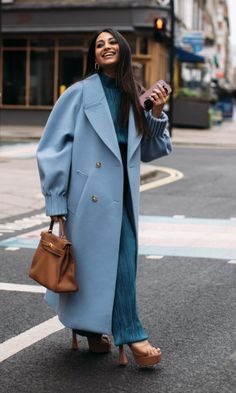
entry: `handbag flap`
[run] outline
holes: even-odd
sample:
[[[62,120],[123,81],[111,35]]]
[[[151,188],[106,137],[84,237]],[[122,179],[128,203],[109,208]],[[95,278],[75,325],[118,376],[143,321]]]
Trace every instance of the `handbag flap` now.
[[[48,245],[52,245],[56,248],[60,250],[60,249],[62,250],[66,248],[64,247],[71,246],[71,242],[65,237],[60,237],[55,235],[55,234],[48,232],[44,231],[42,232],[41,233],[41,240],[42,238],[43,243],[48,243]]]

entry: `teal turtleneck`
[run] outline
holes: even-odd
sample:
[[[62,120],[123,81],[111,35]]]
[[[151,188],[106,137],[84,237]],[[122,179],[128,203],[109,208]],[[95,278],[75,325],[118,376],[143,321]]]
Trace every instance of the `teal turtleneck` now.
[[[102,73],[99,74],[108,104],[114,125],[116,131],[117,137],[119,143],[127,143],[128,141],[128,127],[124,128],[120,126],[119,122],[119,118],[121,101],[121,91],[117,86],[115,78],[112,78]]]

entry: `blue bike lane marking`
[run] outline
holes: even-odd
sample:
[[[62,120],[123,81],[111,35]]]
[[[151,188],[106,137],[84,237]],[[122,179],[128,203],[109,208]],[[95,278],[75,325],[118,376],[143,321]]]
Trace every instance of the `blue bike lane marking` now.
[[[229,259],[236,259],[236,220],[192,218],[180,217],[146,216],[140,216],[139,239],[139,255],[154,255],[205,258],[228,260]],[[20,235],[11,237],[5,240],[0,241],[0,247],[13,250],[21,248],[34,249],[37,247],[40,236],[40,232],[48,229],[46,227]]]

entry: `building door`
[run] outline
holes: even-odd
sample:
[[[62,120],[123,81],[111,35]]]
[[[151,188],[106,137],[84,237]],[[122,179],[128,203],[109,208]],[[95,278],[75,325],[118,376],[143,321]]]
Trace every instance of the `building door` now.
[[[59,63],[58,86],[58,93],[59,95],[68,87],[74,83],[82,79],[83,75],[84,62],[83,61],[83,52],[76,50],[59,50]]]
[[[31,50],[30,57],[30,105],[35,106],[46,106],[53,105],[53,68],[54,64],[53,51],[47,48],[43,48],[40,50]]]
[[[5,51],[3,57],[3,76],[4,74],[3,83],[3,104],[10,105],[25,105],[26,80],[26,51],[17,50],[15,51]]]

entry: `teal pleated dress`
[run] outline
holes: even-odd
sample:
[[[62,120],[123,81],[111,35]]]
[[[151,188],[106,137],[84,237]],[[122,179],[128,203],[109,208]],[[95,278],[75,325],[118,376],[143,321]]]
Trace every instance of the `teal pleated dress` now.
[[[138,316],[136,302],[136,271],[137,243],[132,206],[131,196],[127,170],[127,155],[128,133],[128,126],[124,129],[119,126],[119,118],[121,98],[121,92],[116,86],[115,79],[110,78],[101,73],[100,77],[114,124],[120,149],[123,164],[124,176],[123,211],[119,255],[115,295],[113,308],[112,323],[112,332],[115,344],[118,345],[140,341],[147,339],[148,337],[141,324]]]
[[[127,168],[128,124],[126,128],[122,128],[119,123],[119,118],[121,99],[121,90],[116,85],[116,81],[100,72],[100,77],[111,114],[116,132],[123,164],[124,181],[123,204],[123,211],[118,264],[116,284],[114,301],[112,319],[112,332],[115,345],[119,345],[146,340],[148,336],[142,326],[138,316],[136,301],[136,275],[137,243],[132,206],[131,194],[129,184]],[[78,330],[76,330],[77,334],[88,336],[100,337],[100,334]]]

